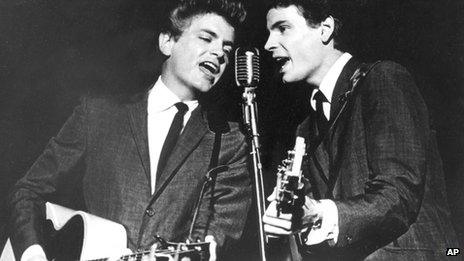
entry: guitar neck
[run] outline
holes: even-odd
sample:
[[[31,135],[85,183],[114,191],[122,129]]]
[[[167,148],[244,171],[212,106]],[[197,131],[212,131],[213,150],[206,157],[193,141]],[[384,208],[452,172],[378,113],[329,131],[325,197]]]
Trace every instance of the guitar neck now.
[[[279,212],[288,213],[295,207],[300,206],[304,202],[304,198],[301,197],[304,192],[304,184],[302,181],[302,173],[301,168],[306,146],[305,139],[301,137],[296,137],[294,150],[289,151],[287,159],[283,160],[283,165],[279,166],[277,175],[276,188],[276,194],[277,208]]]
[[[301,167],[303,159],[305,152],[306,143],[305,145],[305,139],[301,137],[297,137],[295,142],[293,160],[291,171],[290,175],[295,176],[301,178]]]
[[[150,251],[142,251],[144,252],[139,252],[127,255],[124,255],[120,257],[116,260],[119,261],[151,261],[150,258]],[[86,260],[89,261],[105,261],[114,260],[114,259],[107,257],[105,258],[96,259]]]
[[[149,251],[143,251],[130,254],[119,257],[116,261],[172,261],[177,260],[185,256],[189,256],[195,253],[197,251],[193,249],[185,250],[174,250],[164,249],[162,250],[156,250],[152,253]],[[115,260],[112,258],[106,257],[106,258],[87,260],[88,261],[104,261]],[[188,260],[196,260],[194,257]]]

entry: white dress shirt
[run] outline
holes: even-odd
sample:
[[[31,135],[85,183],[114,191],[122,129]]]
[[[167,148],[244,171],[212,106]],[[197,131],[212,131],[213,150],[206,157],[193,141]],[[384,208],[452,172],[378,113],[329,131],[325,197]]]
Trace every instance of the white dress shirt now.
[[[154,193],[156,182],[156,175],[160,153],[174,117],[177,112],[177,108],[173,105],[181,101],[180,98],[175,95],[162,81],[161,77],[159,77],[153,88],[149,91],[148,98],[147,112],[148,112],[147,126],[150,163],[151,187],[151,192]],[[188,106],[188,110],[184,116],[184,123],[184,128],[189,119],[193,110],[199,105],[197,99],[192,101],[183,101]]]
[[[317,201],[307,198],[307,200],[313,200],[316,208],[318,208],[318,212],[322,220],[321,226],[317,227],[312,227],[305,241],[306,245],[313,245],[318,244],[324,241],[328,241],[329,245],[333,245],[337,242],[339,233],[338,220],[338,210],[335,203],[331,200],[327,199]],[[328,101],[323,103],[323,109],[325,117],[330,121],[330,110],[334,88],[337,81],[342,71],[346,64],[352,57],[352,55],[348,53],[343,53],[332,66],[324,77],[319,87],[313,90],[310,101],[312,108],[316,111],[316,103],[314,96],[318,91],[322,92]]]
[[[311,96],[310,102],[313,109],[316,110],[316,102],[314,98],[315,94],[320,90],[324,95],[328,101],[323,103],[323,108],[324,114],[329,121],[330,119],[330,110],[332,99],[333,92],[337,81],[343,69],[346,64],[352,57],[352,55],[348,53],[344,53],[344,54],[340,56],[337,60],[332,66],[324,77],[320,84],[319,88],[314,89]]]

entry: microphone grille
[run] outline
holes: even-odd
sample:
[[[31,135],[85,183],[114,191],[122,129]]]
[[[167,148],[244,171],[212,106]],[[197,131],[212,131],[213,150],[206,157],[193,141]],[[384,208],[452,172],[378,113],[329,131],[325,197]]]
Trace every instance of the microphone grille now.
[[[235,77],[237,85],[241,87],[256,87],[259,82],[260,78],[260,68],[259,53],[258,49],[254,48],[237,48],[235,55]]]

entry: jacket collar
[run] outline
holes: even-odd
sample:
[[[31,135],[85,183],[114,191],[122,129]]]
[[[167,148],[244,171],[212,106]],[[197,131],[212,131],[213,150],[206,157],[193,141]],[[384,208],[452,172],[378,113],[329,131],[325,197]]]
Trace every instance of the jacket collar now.
[[[361,63],[353,56],[348,62],[343,69],[335,85],[332,98],[330,118],[332,122],[336,117],[340,111],[342,105],[344,101],[341,97],[348,91],[350,90],[351,86],[350,78]]]
[[[157,190],[165,183],[171,180],[171,175],[175,174],[175,173],[184,161],[187,156],[197,147],[199,143],[209,130],[206,116],[200,104],[193,112],[172,152],[172,155],[177,155],[174,157],[170,157],[163,172],[161,174],[159,182],[157,182],[155,190]],[[151,174],[148,142],[147,121],[148,113],[147,115],[148,92],[144,92],[136,95],[131,98],[131,102],[127,104],[128,117],[129,119],[131,132],[134,138],[140,159],[148,181],[150,181]]]

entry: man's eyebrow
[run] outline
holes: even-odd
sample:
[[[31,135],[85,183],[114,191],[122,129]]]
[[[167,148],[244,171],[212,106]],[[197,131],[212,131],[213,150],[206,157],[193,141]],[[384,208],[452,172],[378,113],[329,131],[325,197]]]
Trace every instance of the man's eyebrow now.
[[[277,21],[271,25],[270,30],[274,29],[278,27],[287,21],[283,20],[280,20],[278,21]]]
[[[202,32],[205,32],[211,35],[212,37],[217,38],[218,38],[218,36],[215,32],[208,29],[201,29]],[[229,41],[225,40],[224,43],[224,45],[233,46],[234,44],[234,42],[233,41]]]

